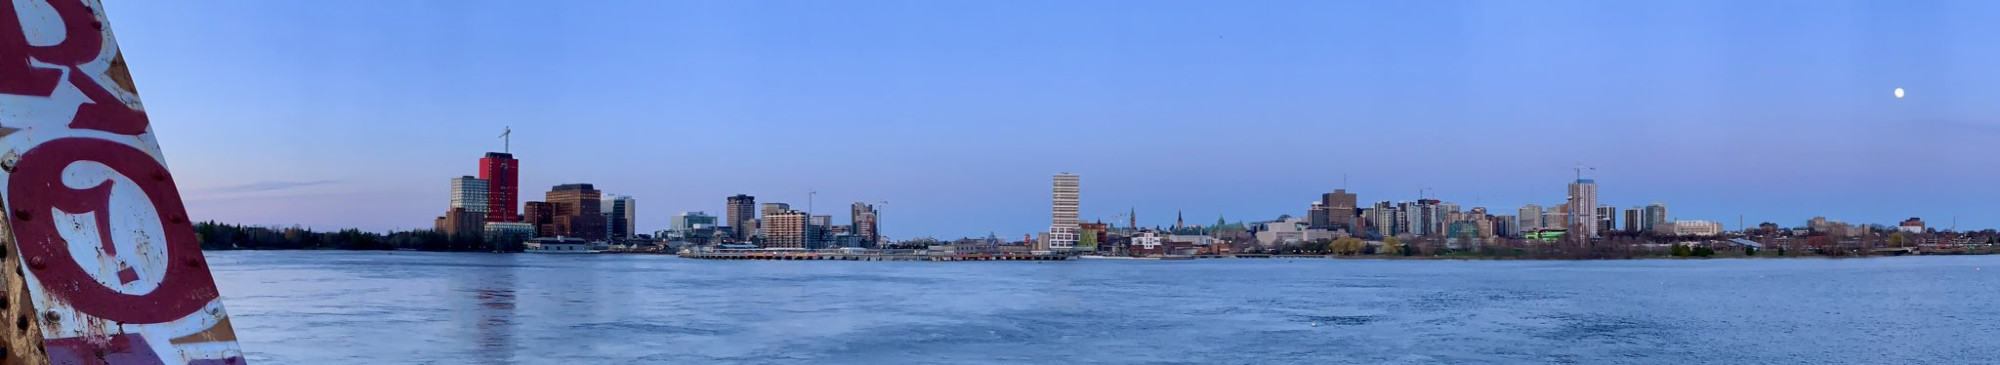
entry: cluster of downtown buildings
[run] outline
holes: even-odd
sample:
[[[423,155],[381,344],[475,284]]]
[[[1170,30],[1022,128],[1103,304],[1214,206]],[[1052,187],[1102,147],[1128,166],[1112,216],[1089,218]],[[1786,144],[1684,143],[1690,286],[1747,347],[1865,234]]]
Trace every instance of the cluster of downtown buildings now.
[[[1190,248],[1212,251],[1230,251],[1226,247],[1270,249],[1290,244],[1354,237],[1373,240],[1427,238],[1490,240],[1499,238],[1553,241],[1568,236],[1591,238],[1618,236],[1716,237],[1725,233],[1721,222],[1672,219],[1664,203],[1622,209],[1599,202],[1597,181],[1580,177],[1567,185],[1568,197],[1551,205],[1528,204],[1507,212],[1469,207],[1421,195],[1413,201],[1382,201],[1363,206],[1358,195],[1341,188],[1321,195],[1300,217],[1285,215],[1273,220],[1231,224],[1219,217],[1214,225],[1190,225],[1177,215],[1173,227],[1138,227],[1136,209],[1123,215],[1126,226],[1080,220],[1081,184],[1078,175],[1063,173],[1052,177],[1051,226],[1038,237],[1003,243],[996,237],[950,242],[955,249],[978,251],[983,249],[1049,252],[1099,252],[1114,246],[1134,254],[1183,252]],[[881,248],[892,243],[880,234],[878,206],[859,202],[849,205],[847,224],[834,224],[832,215],[814,215],[810,202],[805,212],[783,202],[758,202],[755,197],[741,194],[725,198],[725,215],[718,217],[700,211],[674,214],[668,229],[641,234],[636,225],[636,198],[604,193],[591,184],[562,184],[548,190],[541,201],[519,201],[520,161],[510,153],[490,152],[478,160],[478,175],[451,178],[447,212],[435,219],[435,230],[451,235],[482,235],[489,241],[546,238],[602,243],[778,249]],[[1803,230],[1851,237],[1882,228],[1858,226],[1816,218]],[[1897,230],[1923,233],[1924,222],[1912,217]],[[1764,233],[1779,230],[1769,223],[1756,228]]]
[[[629,196],[606,194],[587,183],[557,185],[549,190],[542,201],[519,202],[520,161],[510,153],[490,152],[479,160],[478,176],[463,176],[451,179],[449,208],[435,220],[434,229],[449,235],[479,234],[489,240],[506,239],[551,238],[613,243],[672,242],[700,245],[753,245],[769,248],[873,247],[882,243],[875,205],[855,202],[851,207],[850,225],[832,225],[832,217],[792,209],[788,204],[775,202],[758,205],[753,196],[739,195],[727,197],[726,216],[721,220],[702,212],[683,212],[673,216],[670,229],[643,234],[636,229],[636,200]]]
[[[463,176],[451,179],[449,187],[450,204],[445,214],[436,218],[435,229],[450,235],[481,234],[488,238],[507,237],[527,238],[536,237],[568,237],[593,241],[609,241],[635,238],[636,200],[626,196],[604,194],[591,184],[567,184],[555,186],[545,194],[545,200],[521,202],[518,197],[521,162],[510,153],[490,152],[479,160],[478,176]]]
[[[1545,206],[1530,203],[1511,211],[1493,211],[1483,207],[1464,208],[1458,204],[1421,196],[1413,201],[1382,201],[1363,206],[1358,195],[1341,188],[1321,195],[1301,217],[1286,215],[1276,220],[1230,224],[1220,218],[1213,226],[1189,225],[1179,216],[1172,228],[1138,228],[1135,213],[1124,214],[1128,225],[1122,229],[1103,223],[1079,223],[1080,178],[1064,172],[1053,177],[1052,224],[1037,243],[1037,250],[1060,251],[1097,251],[1100,243],[1115,241],[1126,242],[1135,250],[1151,250],[1149,246],[1182,242],[1196,242],[1195,246],[1205,246],[1226,231],[1242,236],[1233,241],[1250,241],[1267,248],[1293,243],[1355,237],[1367,239],[1433,237],[1460,239],[1524,238],[1551,241],[1571,234],[1593,238],[1614,235],[1648,235],[1690,237],[1710,237],[1723,234],[1721,222],[1671,219],[1665,204],[1658,203],[1625,209],[1599,203],[1595,180],[1579,178],[1568,184],[1568,196],[1561,202]]]

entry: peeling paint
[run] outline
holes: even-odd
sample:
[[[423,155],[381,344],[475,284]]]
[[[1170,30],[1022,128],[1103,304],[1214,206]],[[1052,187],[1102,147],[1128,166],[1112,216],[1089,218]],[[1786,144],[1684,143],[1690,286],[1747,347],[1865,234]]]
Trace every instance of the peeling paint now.
[[[160,154],[150,123],[99,0],[47,0],[0,6],[0,80],[0,114],[7,122],[0,133],[0,205],[7,208],[4,231],[20,259],[17,277],[23,277],[33,307],[8,320],[21,331],[38,328],[50,363],[159,364],[244,364],[233,329],[187,220],[178,189]]]

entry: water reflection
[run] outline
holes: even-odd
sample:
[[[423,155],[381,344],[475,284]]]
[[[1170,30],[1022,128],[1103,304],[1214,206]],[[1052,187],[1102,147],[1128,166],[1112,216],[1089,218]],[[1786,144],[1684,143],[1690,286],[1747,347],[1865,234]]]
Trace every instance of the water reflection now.
[[[1176,262],[950,263],[710,261],[631,255],[520,255],[341,252],[221,252],[209,254],[252,363],[536,364],[1107,363],[1972,363],[2000,357],[2000,349],[1972,341],[1935,341],[2000,337],[1990,307],[1964,304],[2000,302],[2000,275],[1991,275],[1997,256],[1925,257],[1854,260],[1716,260],[1549,262],[1498,262],[1322,260],[1203,260]],[[1845,352],[1811,351],[1838,342]]]
[[[477,342],[475,356],[484,364],[513,363],[516,344],[514,332],[518,326],[514,319],[517,299],[516,288],[516,265],[512,265],[513,255],[499,255],[492,259],[497,264],[480,266],[469,276],[460,276],[462,291],[476,303],[474,325]]]

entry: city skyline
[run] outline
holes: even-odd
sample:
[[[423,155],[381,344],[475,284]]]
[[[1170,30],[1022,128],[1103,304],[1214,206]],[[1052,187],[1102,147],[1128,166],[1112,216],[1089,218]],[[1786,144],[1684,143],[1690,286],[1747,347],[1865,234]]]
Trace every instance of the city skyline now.
[[[1594,3],[1269,3],[1254,7],[1168,2],[1137,11],[1125,4],[1007,3],[814,5],[626,3],[613,10],[434,3],[387,9],[308,3],[108,4],[146,102],[194,217],[231,222],[377,230],[426,228],[447,198],[437,182],[467,173],[466,158],[504,149],[522,159],[519,184],[529,194],[561,183],[588,182],[647,202],[635,230],[658,230],[677,211],[722,211],[717,198],[742,193],[768,201],[872,202],[886,201],[884,235],[949,237],[1046,230],[1045,175],[1066,170],[1091,180],[1079,218],[1112,222],[1130,207],[1145,226],[1169,222],[1174,212],[1249,221],[1304,214],[1314,197],[1343,187],[1364,202],[1413,200],[1426,187],[1442,200],[1501,212],[1527,204],[1560,204],[1574,163],[1597,167],[1601,203],[1622,207],[1667,202],[1678,218],[1792,225],[1814,216],[1882,225],[1919,215],[1939,226],[1997,227],[2000,214],[1983,208],[2000,197],[1979,183],[2000,177],[1980,142],[2000,137],[1998,72],[1982,66],[2000,61],[2000,26],[1973,17],[2000,7],[1986,2],[1862,2],[1804,8],[1718,1]],[[479,32],[436,24],[547,23],[550,27]],[[587,54],[558,69],[545,60],[551,54]],[[509,126],[514,132],[510,150],[495,135]]]

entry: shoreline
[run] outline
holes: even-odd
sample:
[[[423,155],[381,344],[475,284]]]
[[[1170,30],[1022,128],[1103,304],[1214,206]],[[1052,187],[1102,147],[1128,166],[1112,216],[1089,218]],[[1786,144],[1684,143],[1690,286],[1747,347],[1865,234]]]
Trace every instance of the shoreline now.
[[[1230,255],[1203,255],[1160,257],[1104,256],[1085,259],[1077,255],[1038,255],[980,254],[926,256],[859,254],[823,254],[799,253],[780,255],[755,255],[743,254],[720,257],[711,254],[695,255],[700,257],[677,253],[665,252],[607,251],[581,255],[662,255],[693,260],[758,260],[781,261],[920,261],[943,262],[974,261],[1177,261],[1200,260],[1275,260],[1279,259],[1413,261],[1597,261],[1650,260],[1707,260],[1854,259],[1935,256],[1975,256],[2000,255],[1996,252],[1927,253],[1891,255],[1758,255],[1754,256],[1734,255],[1721,255],[1709,257],[1682,257],[1666,255],[1646,255],[1603,257],[1545,257],[1478,255],[1415,255],[1411,256],[1389,255],[1278,255],[1256,254]],[[374,252],[392,253],[401,252],[486,254],[519,254],[546,255],[527,252],[500,252],[432,250],[364,250],[342,249],[204,249],[203,252],[259,251]]]

